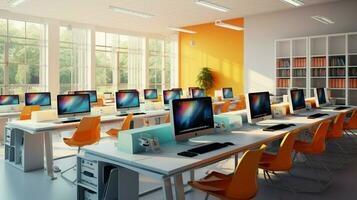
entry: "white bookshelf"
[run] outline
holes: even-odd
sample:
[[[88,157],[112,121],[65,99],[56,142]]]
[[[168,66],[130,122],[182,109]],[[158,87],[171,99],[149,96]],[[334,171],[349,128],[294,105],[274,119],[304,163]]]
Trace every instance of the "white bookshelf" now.
[[[289,88],[301,88],[305,90],[305,97],[313,97],[312,89],[318,87],[324,87],[328,88],[331,98],[335,100],[337,104],[344,104],[357,105],[357,33],[344,33],[340,34],[335,34],[314,36],[276,40],[275,44],[276,52],[276,96],[286,95]],[[283,60],[289,60],[290,64],[285,68],[279,67],[279,63]],[[298,59],[303,60],[298,67],[294,65]],[[282,76],[282,70],[290,72],[284,76]],[[288,84],[281,84],[282,80],[288,80]]]

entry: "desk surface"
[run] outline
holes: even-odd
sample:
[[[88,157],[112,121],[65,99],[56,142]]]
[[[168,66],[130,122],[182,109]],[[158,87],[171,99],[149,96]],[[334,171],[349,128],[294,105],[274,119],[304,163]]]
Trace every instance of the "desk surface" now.
[[[337,116],[337,112],[325,109],[326,110],[318,110],[315,112],[310,112],[307,114],[312,114],[317,112],[321,112],[329,114],[328,116],[324,116],[316,119],[308,119],[303,116],[291,116],[280,119],[265,120],[255,125],[246,124],[241,128],[222,133],[203,136],[195,139],[213,142],[231,142],[236,145],[231,146],[203,154],[190,158],[178,156],[177,153],[193,148],[193,146],[182,144],[178,144],[174,142],[161,145],[161,153],[153,153],[131,154],[118,151],[113,141],[109,141],[103,142],[97,145],[93,145],[83,148],[85,153],[89,155],[96,155],[121,163],[145,170],[150,171],[169,176],[202,166],[244,151],[256,146],[276,140],[283,137],[287,133],[295,129],[309,127],[326,119]],[[282,130],[271,132],[262,131],[262,128],[281,123],[293,123],[296,125]]]
[[[36,132],[46,131],[68,127],[73,127],[80,123],[79,122],[67,123],[55,123],[55,121],[51,121],[35,122],[31,120],[18,120],[16,121],[12,121],[7,123],[7,127],[14,128],[16,128],[24,130],[30,133],[38,133]],[[134,115],[133,117],[134,121],[136,119],[154,117],[165,115],[169,112],[168,111],[162,110],[154,110],[152,111],[143,111],[147,114],[138,115]],[[101,122],[106,122],[119,121],[124,120],[126,116],[107,115],[103,115],[102,117],[101,115]]]

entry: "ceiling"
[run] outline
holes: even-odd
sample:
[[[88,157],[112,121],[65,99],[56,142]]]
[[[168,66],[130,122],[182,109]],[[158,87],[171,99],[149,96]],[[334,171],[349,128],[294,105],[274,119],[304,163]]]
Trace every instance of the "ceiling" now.
[[[230,8],[230,12],[224,13],[194,4],[195,0],[27,0],[15,8],[8,7],[7,0],[0,0],[0,8],[11,12],[56,19],[105,27],[122,29],[130,31],[150,33],[168,34],[173,33],[167,29],[168,26],[179,27],[210,22],[219,19],[227,19],[278,11],[295,8],[291,5],[280,1],[282,0],[209,0],[214,3]],[[115,6],[147,13],[154,14],[153,18],[143,18],[114,12],[108,9],[109,5]],[[306,6],[315,4],[331,2],[336,0],[304,0]]]

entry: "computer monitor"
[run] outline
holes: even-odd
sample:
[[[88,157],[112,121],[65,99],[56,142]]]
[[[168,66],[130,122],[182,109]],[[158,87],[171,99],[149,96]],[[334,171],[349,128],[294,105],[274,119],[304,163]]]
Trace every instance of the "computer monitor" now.
[[[171,119],[172,132],[177,142],[178,141],[184,141],[197,136],[209,134],[214,132],[214,121],[212,107],[212,102],[210,97],[201,97],[203,98],[187,99],[175,99],[171,101],[171,108],[170,114]]]
[[[123,111],[135,108],[140,108],[139,93],[137,90],[118,90],[120,91],[116,92],[116,107],[118,110]]]
[[[199,89],[199,87],[190,87],[188,88],[189,96],[192,97],[192,90],[195,89]]]
[[[37,93],[25,93],[25,105],[28,106],[34,105],[45,106],[51,106],[51,96],[49,92],[39,92]]]
[[[170,101],[175,99],[179,99],[181,98],[181,94],[179,90],[163,90],[163,99],[164,105],[169,105]]]
[[[20,103],[19,98],[19,96],[17,95],[0,95],[0,106],[7,105],[16,105]]]
[[[272,116],[270,100],[269,92],[258,92],[256,93],[251,93],[247,94],[246,102],[249,107],[247,108],[249,109],[247,113],[249,123],[256,123],[260,121],[272,118]]]
[[[230,99],[234,98],[233,93],[233,92],[232,88],[222,88],[222,95],[223,99]]]
[[[68,117],[72,116],[88,114],[91,112],[90,99],[90,95],[88,94],[69,94],[65,95],[58,95],[57,98],[57,112],[59,117]]]
[[[291,89],[288,91],[288,95],[290,111],[291,114],[295,114],[301,112],[306,111],[306,109],[305,98],[303,89]]]
[[[183,92],[182,88],[173,88],[170,90],[176,90],[180,92],[180,96],[184,95],[183,94]]]
[[[204,89],[192,89],[192,98],[206,97],[206,94]]]
[[[327,105],[329,103],[328,100],[327,92],[326,88],[314,88],[314,93],[316,105],[316,107],[319,107]]]
[[[144,89],[144,99],[147,100],[156,100],[158,98],[157,89]]]
[[[74,94],[89,94],[90,96],[90,102],[93,103],[97,102],[97,94],[96,90],[89,90],[85,91],[74,91]]]

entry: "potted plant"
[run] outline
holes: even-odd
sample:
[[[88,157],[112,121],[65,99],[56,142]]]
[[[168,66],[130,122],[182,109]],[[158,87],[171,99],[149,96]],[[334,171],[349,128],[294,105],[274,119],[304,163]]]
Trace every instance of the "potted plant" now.
[[[207,67],[203,67],[197,76],[197,80],[196,80],[199,87],[206,90],[206,91],[212,88],[214,83],[213,76],[211,69]]]

